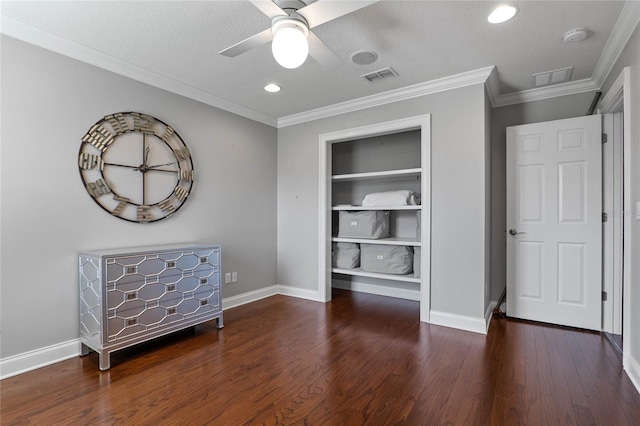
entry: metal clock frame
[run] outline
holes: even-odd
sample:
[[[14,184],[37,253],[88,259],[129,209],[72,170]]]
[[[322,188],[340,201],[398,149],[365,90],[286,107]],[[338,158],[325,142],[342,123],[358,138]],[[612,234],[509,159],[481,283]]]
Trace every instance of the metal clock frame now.
[[[171,216],[183,206],[192,189],[195,177],[193,163],[188,147],[176,131],[162,120],[149,115],[136,112],[120,112],[106,116],[93,125],[83,137],[80,147],[78,160],[79,172],[85,188],[92,198],[102,209],[123,220],[136,223],[147,223],[156,222]],[[130,133],[142,133],[142,164],[138,166],[104,162],[102,157],[118,137]],[[142,205],[119,195],[111,186],[104,172],[105,166],[127,168],[142,173]],[[147,182],[147,172],[177,173],[177,182],[175,188],[167,197],[153,204],[146,204]],[[175,157],[175,161],[153,165],[148,164],[151,147],[147,141],[148,136],[155,137],[167,145]],[[136,206],[136,220],[120,216],[126,205]],[[109,194],[113,194],[113,200],[118,202],[117,207],[110,209],[98,199]],[[83,171],[91,170],[99,168],[100,178],[89,183]],[[162,216],[154,219],[150,212],[156,208],[163,212]],[[96,149],[99,154],[85,152],[89,145]],[[176,163],[178,170],[169,170],[162,168]],[[161,126],[162,134],[155,133]],[[179,141],[172,145],[170,141]]]

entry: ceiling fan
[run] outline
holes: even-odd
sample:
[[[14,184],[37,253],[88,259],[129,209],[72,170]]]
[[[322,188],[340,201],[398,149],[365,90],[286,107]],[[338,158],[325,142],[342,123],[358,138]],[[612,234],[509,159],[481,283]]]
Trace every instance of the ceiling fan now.
[[[322,65],[333,66],[343,63],[310,29],[322,24],[360,9],[380,0],[337,1],[321,0],[251,0],[249,1],[273,21],[270,28],[218,52],[224,56],[235,57],[254,48],[272,41],[272,51],[275,59],[281,66],[291,69],[296,68],[303,64],[309,54]]]

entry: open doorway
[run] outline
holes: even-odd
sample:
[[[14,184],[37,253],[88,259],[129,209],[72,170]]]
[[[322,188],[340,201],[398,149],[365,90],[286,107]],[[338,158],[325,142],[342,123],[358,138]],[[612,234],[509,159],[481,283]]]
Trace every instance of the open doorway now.
[[[605,335],[622,356],[625,370],[629,369],[628,361],[629,347],[628,337],[631,331],[630,323],[629,294],[625,289],[629,290],[631,269],[630,256],[631,240],[630,213],[631,209],[630,188],[631,181],[630,156],[630,99],[628,91],[630,78],[630,69],[627,67],[622,71],[598,106],[598,110],[603,116],[603,128],[608,137],[603,150],[605,161],[604,166],[609,168],[603,179],[603,200],[604,212],[608,214],[608,221],[603,224],[603,247],[605,251],[603,257],[603,292],[606,292],[606,301],[603,301],[603,319],[602,328]]]

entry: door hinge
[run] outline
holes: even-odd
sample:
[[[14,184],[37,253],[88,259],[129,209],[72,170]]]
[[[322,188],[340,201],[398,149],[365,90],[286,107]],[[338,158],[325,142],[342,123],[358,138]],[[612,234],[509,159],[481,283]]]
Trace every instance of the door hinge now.
[[[602,291],[602,301],[607,301],[607,293],[606,291]]]
[[[608,142],[608,138],[607,134],[602,134],[602,142],[603,144]]]
[[[603,223],[608,221],[608,214],[604,212],[602,214],[602,221]]]

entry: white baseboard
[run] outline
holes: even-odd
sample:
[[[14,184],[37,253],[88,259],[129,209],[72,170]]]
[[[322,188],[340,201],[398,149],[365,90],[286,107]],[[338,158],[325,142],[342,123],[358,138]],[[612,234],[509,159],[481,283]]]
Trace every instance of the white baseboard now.
[[[430,310],[430,323],[436,325],[454,328],[469,331],[483,334],[487,334],[488,327],[485,318],[460,315]]]
[[[296,287],[289,286],[283,285],[277,285],[278,290],[278,294],[288,296],[310,300],[315,301],[321,301],[317,290],[313,290],[303,289]]]
[[[80,356],[80,339],[76,339],[1,359],[0,360],[0,380],[30,371],[75,357]],[[268,297],[279,294],[313,300],[320,300],[317,296],[317,292],[286,286],[275,285],[238,295],[222,299],[223,310],[229,309],[259,300]]]
[[[485,313],[485,318],[486,330],[485,334],[488,333],[489,328],[493,315],[493,311],[497,305],[497,301],[491,301]]]
[[[336,280],[332,280],[332,286],[340,289],[366,293],[390,297],[400,298],[409,300],[420,301],[420,292],[417,290],[383,286],[360,282],[352,282]]]
[[[229,309],[233,308],[249,303],[268,297],[278,294],[278,286],[276,285],[263,288],[227,298],[223,298],[222,303],[223,311]]]
[[[80,355],[80,339],[75,339],[24,353],[0,359],[0,380],[7,378],[33,370],[62,361],[75,357]]]
[[[0,380],[30,371],[75,357],[80,356],[80,338],[1,359],[0,360]],[[317,291],[282,285],[276,285],[222,299],[223,311],[278,294],[315,301],[321,301]],[[441,312],[431,311],[431,323],[444,326],[457,328],[474,332],[486,334],[495,302],[488,309],[484,319],[457,315]],[[361,291],[385,296],[396,297],[412,300],[419,300],[419,291],[404,289],[397,289],[361,283],[353,283],[350,288],[345,287],[338,287],[354,291]],[[637,388],[640,381],[640,369],[635,361],[630,358],[628,372]]]
[[[629,355],[625,353],[623,363],[623,367],[628,376],[636,388],[636,389],[640,394],[640,364],[633,358]]]

